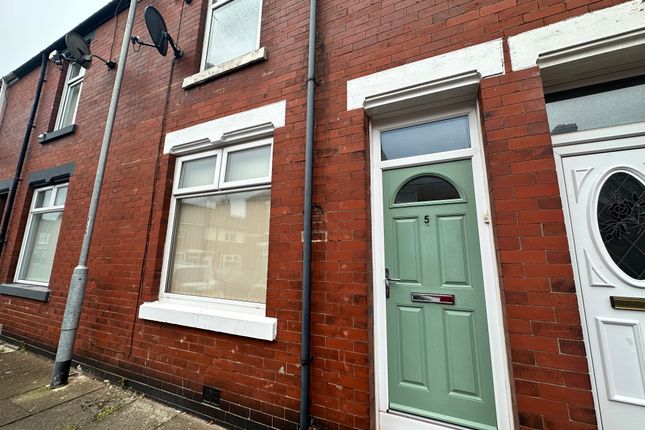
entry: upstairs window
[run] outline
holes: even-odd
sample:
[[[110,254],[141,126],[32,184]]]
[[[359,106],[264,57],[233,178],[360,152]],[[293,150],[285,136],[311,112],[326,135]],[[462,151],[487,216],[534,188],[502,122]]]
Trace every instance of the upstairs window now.
[[[6,104],[7,92],[7,85],[4,79],[0,78],[0,127],[2,124]]]
[[[79,64],[70,62],[68,67],[62,95],[57,117],[55,128],[57,130],[74,124],[80,97],[85,71]]]
[[[262,0],[210,0],[204,44],[204,52],[202,62],[202,70],[208,69],[247,54],[259,49],[261,12]]]
[[[4,217],[4,209],[6,204],[8,193],[4,193],[0,192],[0,223],[2,220],[3,215]]]

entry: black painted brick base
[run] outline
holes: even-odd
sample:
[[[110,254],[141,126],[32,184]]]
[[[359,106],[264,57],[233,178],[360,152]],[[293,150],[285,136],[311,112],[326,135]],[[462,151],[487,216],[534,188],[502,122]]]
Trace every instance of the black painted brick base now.
[[[128,370],[111,366],[96,360],[84,357],[78,357],[73,360],[72,366],[80,365],[85,372],[103,380],[107,380],[116,385],[122,385],[135,391],[140,392],[152,399],[189,413],[203,419],[232,430],[269,430],[283,427],[272,427],[250,419],[242,417],[224,409],[212,406],[201,402],[201,394],[165,382],[157,379],[144,376]],[[51,359],[55,359],[55,351],[52,347],[9,333],[4,332],[0,338],[10,343],[22,345],[28,350]],[[229,408],[242,408],[241,406],[222,401],[220,405]],[[249,415],[252,417],[256,415],[267,415],[251,410]],[[295,428],[295,424],[287,423],[291,426]]]

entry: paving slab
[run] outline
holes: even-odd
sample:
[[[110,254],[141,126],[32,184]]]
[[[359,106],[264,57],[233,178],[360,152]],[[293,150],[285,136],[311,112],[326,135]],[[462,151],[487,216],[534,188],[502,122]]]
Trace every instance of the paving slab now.
[[[136,394],[110,386],[106,386],[100,389],[49,409],[42,411],[3,427],[2,430],[36,430],[40,429],[63,430],[75,430],[94,421],[107,414],[117,410],[132,402],[137,398]]]
[[[30,413],[24,409],[7,399],[2,399],[4,400],[0,400],[0,427],[4,425],[15,421],[30,415]]]
[[[36,370],[30,371],[23,370],[0,376],[0,399],[5,399],[36,389],[40,388],[48,384],[51,378],[51,368],[37,368]]]
[[[50,361],[42,357],[39,357],[25,351],[16,350],[9,353],[4,353],[0,354],[0,382],[4,376],[16,372],[27,370],[34,370],[40,368],[47,368],[51,367]]]
[[[171,408],[162,405],[142,397],[133,402],[111,413],[101,417],[82,427],[94,430],[110,430],[114,429],[125,430],[151,430],[156,429],[161,425],[175,417],[179,412]]]
[[[78,375],[70,377],[67,385],[52,390],[47,385],[10,398],[12,402],[30,413],[34,413],[45,410],[105,387],[105,384],[90,378],[84,375]]]
[[[13,345],[0,341],[0,354],[2,354],[14,352],[18,350],[20,348],[17,346]]]
[[[217,429],[224,430],[224,428],[207,422],[188,415],[184,413],[180,413],[174,417],[159,427],[158,426],[158,430],[212,430]]]
[[[51,390],[47,385],[50,381],[53,364],[50,360],[21,350],[17,347],[0,341],[0,430],[77,430],[81,429],[104,430],[152,430],[162,428],[166,430],[223,430],[223,428],[206,422],[146,398],[142,395],[89,377],[74,369],[67,385]]]

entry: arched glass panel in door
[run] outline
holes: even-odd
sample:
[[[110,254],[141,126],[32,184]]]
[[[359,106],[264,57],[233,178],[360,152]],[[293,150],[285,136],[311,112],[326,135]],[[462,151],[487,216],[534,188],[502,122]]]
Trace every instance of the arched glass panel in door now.
[[[601,188],[598,199],[597,210],[598,223],[603,243],[613,261],[625,274],[634,279],[645,280],[645,184],[628,172],[618,172],[609,176]]]
[[[402,186],[395,198],[394,204],[399,204],[460,199],[460,194],[453,184],[441,177],[434,175],[423,175],[412,179]]]

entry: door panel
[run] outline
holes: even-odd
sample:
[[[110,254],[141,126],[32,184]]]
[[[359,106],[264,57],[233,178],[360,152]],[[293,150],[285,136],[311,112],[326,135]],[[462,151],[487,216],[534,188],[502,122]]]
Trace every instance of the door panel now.
[[[438,252],[440,256],[442,280],[442,286],[446,287],[451,286],[469,286],[468,274],[469,276],[468,247],[465,235],[465,220],[463,215],[455,216],[438,216],[439,245]]]
[[[426,325],[424,321],[424,309],[420,307],[397,306],[397,315],[399,331],[397,350],[399,354],[400,372],[400,383],[411,388],[428,390],[428,383],[427,374],[425,366],[419,366],[419,363],[427,362],[426,345],[417,341],[418,339],[410,337],[415,333],[422,333],[422,336],[426,336],[425,329]]]
[[[394,231],[396,247],[396,264],[400,278],[409,282],[421,282],[421,260],[419,221],[415,216],[414,218],[398,218],[394,219]]]
[[[642,327],[645,323],[645,311],[613,309],[610,297],[645,299],[645,192],[645,149],[641,148],[563,158],[562,164],[572,235],[575,247],[578,288],[582,298],[581,309],[584,313],[587,327],[592,376],[595,382],[601,424],[607,430],[631,428],[635,422],[645,423],[645,340]]]
[[[496,419],[480,252],[478,236],[471,160],[461,160],[438,164],[383,171],[385,263],[391,278],[387,303],[388,369],[390,409],[478,429],[496,429]],[[443,295],[454,298],[454,305],[419,301],[430,295]],[[434,192],[423,187],[441,184],[442,190],[454,186],[454,192]],[[412,293],[423,293],[424,297],[412,299]],[[432,200],[438,196],[449,200]],[[406,195],[397,197],[399,190]]]
[[[597,322],[602,364],[604,364],[605,378],[607,382],[608,399],[639,405],[645,405],[645,387],[643,383],[644,371],[642,334],[639,321],[620,320],[601,318],[595,318]]]
[[[447,346],[446,350],[449,380],[449,394],[455,396],[467,396],[474,400],[481,400],[479,365],[479,361],[474,322],[474,311],[457,311],[444,309],[444,334]]]

